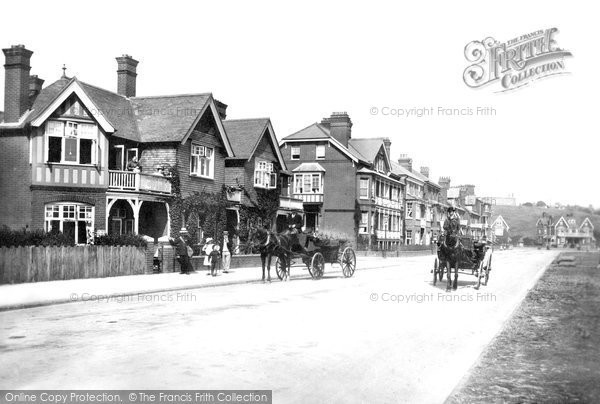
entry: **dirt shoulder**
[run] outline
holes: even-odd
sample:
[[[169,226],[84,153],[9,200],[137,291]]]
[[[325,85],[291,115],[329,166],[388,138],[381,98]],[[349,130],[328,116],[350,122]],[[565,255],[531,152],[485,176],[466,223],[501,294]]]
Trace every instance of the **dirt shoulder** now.
[[[482,403],[499,402],[522,403],[557,402],[581,402],[585,403],[600,402],[600,283],[599,252],[589,253],[563,253],[556,259],[506,323],[504,328],[494,339],[458,386],[448,398],[446,403]]]

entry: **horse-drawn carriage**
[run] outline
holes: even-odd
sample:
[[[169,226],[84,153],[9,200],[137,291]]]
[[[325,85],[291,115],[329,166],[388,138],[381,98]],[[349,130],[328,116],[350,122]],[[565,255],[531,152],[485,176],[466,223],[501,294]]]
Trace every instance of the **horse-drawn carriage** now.
[[[491,268],[492,260],[492,248],[485,240],[481,241],[475,241],[468,237],[462,237],[449,234],[439,239],[437,243],[437,256],[434,261],[434,265],[432,270],[433,276],[433,285],[442,280],[445,272],[447,275],[447,290],[451,289],[451,271],[453,267],[455,271],[455,276],[452,285],[452,289],[457,289],[458,272],[475,275],[477,279],[476,290],[482,285],[487,285]]]
[[[270,263],[272,257],[276,257],[275,266],[277,275],[280,280],[289,280],[289,276],[291,267],[306,267],[313,279],[320,279],[325,271],[325,263],[340,265],[344,277],[352,277],[356,269],[356,255],[352,247],[344,240],[324,239],[308,234],[298,234],[287,232],[279,234],[263,229],[256,229],[251,232],[250,243],[258,248],[261,255],[263,274],[263,280],[265,280],[265,268],[268,272],[268,280],[270,280]]]

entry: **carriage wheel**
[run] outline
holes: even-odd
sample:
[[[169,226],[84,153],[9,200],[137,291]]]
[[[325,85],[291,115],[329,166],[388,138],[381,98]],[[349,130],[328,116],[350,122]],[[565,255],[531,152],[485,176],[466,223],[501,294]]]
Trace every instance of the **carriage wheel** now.
[[[441,282],[443,280],[444,274],[444,265],[438,265],[438,280]]]
[[[287,262],[285,257],[283,256],[278,256],[276,259],[275,265],[276,273],[279,279],[279,280],[283,280],[284,274],[286,273],[287,269]]]
[[[433,285],[436,285],[438,277],[439,269],[439,263],[437,257],[434,262],[433,275]]]
[[[475,287],[475,289],[479,289],[482,283],[482,279],[484,272],[484,265],[483,261],[481,261],[478,267],[477,272],[477,284]]]
[[[491,269],[492,258],[491,254],[490,256],[485,271],[485,275],[484,286],[487,286],[489,278],[489,273]]]
[[[352,277],[355,271],[356,267],[356,256],[354,250],[350,247],[346,247],[343,251],[340,261],[344,277]]]
[[[323,255],[319,252],[318,252],[313,255],[309,269],[309,271],[313,279],[319,279],[323,276],[325,264],[325,261]]]

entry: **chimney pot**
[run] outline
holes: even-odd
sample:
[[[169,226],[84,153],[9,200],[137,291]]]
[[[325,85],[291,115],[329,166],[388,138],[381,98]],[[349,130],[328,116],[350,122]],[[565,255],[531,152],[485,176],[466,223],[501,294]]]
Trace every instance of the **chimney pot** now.
[[[117,93],[126,97],[136,97],[136,88],[137,66],[139,62],[129,55],[124,54],[120,57],[117,57],[118,68],[117,72],[118,74]]]
[[[32,106],[36,98],[41,91],[42,89],[43,83],[46,81],[36,76],[38,75],[31,75],[29,79],[29,105]]]
[[[398,160],[398,164],[407,169],[407,170],[412,172],[412,158],[408,157],[408,155],[406,154],[401,154],[399,159]]]
[[[420,173],[424,176],[428,178],[429,178],[429,172],[430,174],[429,167],[423,167],[423,165],[420,169]]]

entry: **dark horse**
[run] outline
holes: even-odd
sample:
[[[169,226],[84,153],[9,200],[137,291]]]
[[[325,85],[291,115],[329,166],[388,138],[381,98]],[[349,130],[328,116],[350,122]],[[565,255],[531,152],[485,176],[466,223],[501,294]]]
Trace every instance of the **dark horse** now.
[[[290,233],[284,233],[278,234],[262,228],[251,228],[248,239],[250,246],[258,248],[261,257],[262,271],[262,280],[265,281],[265,268],[267,272],[267,281],[271,282],[270,268],[272,257],[275,256],[279,258],[282,265],[281,269],[283,273],[283,281],[289,280],[290,270],[290,255],[295,244],[297,244],[297,235]]]
[[[459,237],[459,221],[450,218],[444,226],[444,235],[438,243],[440,262],[440,269],[447,268],[447,285],[446,290],[457,289],[458,272],[459,264],[466,259],[465,249]],[[454,270],[454,281],[451,283],[451,274],[453,268]]]

